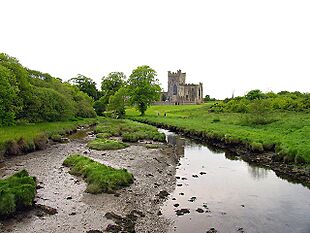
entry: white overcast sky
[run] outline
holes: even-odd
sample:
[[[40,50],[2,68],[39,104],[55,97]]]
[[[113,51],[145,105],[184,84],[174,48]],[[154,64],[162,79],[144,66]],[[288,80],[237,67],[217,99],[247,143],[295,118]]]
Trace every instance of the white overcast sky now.
[[[187,0],[87,0],[37,0],[0,0],[0,51],[19,59],[24,66],[49,73],[66,81],[79,73],[92,78],[99,84],[102,76],[114,71],[123,71],[128,77],[134,68],[140,65],[148,65],[157,71],[159,79],[165,89],[167,85],[167,71],[181,69],[187,73],[187,82],[194,83],[203,82],[205,93],[217,98],[230,97],[235,89],[235,95],[242,95],[252,89],[277,92],[283,90],[309,92],[310,86],[310,0],[304,0]]]

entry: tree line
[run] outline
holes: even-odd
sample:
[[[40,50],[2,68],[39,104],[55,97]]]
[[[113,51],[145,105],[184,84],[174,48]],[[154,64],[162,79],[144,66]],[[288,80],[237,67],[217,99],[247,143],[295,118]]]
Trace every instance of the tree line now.
[[[125,104],[135,105],[141,113],[142,116],[149,105],[154,101],[159,99],[161,89],[156,78],[157,72],[148,66],[138,66],[132,73],[128,79],[122,72],[112,72],[102,78],[101,89],[97,89],[96,84],[92,79],[80,74],[66,82],[49,74],[38,71],[32,70],[21,65],[17,59],[4,53],[0,53],[0,126],[6,126],[13,125],[17,123],[34,122],[57,121],[74,120],[80,117],[85,118],[94,117],[106,113],[110,114],[114,117],[123,117],[125,114]]]

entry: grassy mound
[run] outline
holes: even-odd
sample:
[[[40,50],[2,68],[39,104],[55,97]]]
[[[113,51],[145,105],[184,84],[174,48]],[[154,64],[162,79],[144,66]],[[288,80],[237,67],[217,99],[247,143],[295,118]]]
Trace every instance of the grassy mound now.
[[[97,137],[103,138],[113,136],[121,136],[123,140],[129,142],[136,142],[140,140],[150,140],[164,142],[165,140],[165,134],[158,132],[156,127],[140,123],[129,120],[118,120],[105,118],[101,118],[99,122],[100,122],[96,129]]]
[[[104,192],[111,192],[118,189],[123,187],[128,186],[133,183],[133,175],[125,169],[116,169],[102,164],[92,160],[89,158],[80,155],[74,154],[76,155],[71,155],[62,163],[66,166],[70,167],[70,174],[79,176],[83,176],[86,181],[88,185],[86,191],[94,194]]]
[[[129,146],[129,145],[120,141],[108,139],[101,138],[103,139],[96,139],[92,141],[89,142],[88,145],[89,148],[97,150],[114,150],[123,149]]]
[[[22,170],[11,176],[5,179],[0,180],[0,217],[3,218],[8,216],[12,214],[16,211],[32,205],[36,192],[36,185],[35,178],[30,176],[26,170]]]

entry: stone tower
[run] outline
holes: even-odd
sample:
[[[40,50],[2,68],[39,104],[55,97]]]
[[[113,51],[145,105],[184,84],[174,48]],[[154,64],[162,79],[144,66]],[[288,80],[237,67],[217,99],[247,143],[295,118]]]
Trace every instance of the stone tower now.
[[[178,101],[178,97],[180,93],[180,87],[181,85],[185,85],[186,79],[186,73],[182,73],[181,70],[176,71],[178,72],[174,72],[168,71],[168,97],[170,102],[174,102],[174,103]]]

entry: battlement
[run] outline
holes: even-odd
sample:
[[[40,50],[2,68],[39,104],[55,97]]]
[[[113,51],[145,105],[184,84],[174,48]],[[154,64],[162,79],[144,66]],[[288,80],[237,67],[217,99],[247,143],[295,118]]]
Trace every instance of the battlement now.
[[[186,76],[186,73],[182,73],[182,72],[179,68],[179,70],[176,71],[178,72],[174,72],[168,71],[168,77],[175,77]]]

